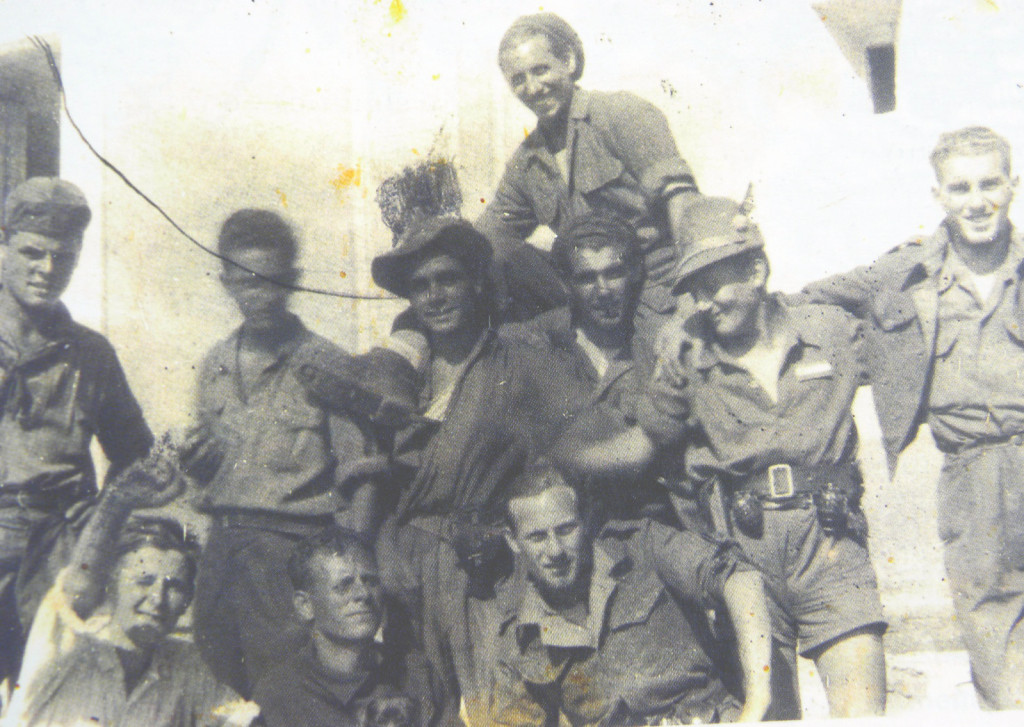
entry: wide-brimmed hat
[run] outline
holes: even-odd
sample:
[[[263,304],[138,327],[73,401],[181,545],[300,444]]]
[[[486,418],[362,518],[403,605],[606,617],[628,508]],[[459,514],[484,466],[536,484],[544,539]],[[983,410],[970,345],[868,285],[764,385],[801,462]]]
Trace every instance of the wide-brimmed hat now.
[[[428,217],[415,221],[408,226],[395,246],[390,250],[374,258],[371,264],[371,271],[374,282],[380,287],[404,298],[408,298],[407,281],[414,259],[432,248],[449,253],[467,262],[475,273],[483,276],[489,268],[492,256],[492,248],[486,237],[475,229],[468,221],[456,216],[444,215]]]
[[[682,241],[686,253],[673,272],[673,293],[678,294],[684,290],[689,278],[695,273],[719,262],[764,247],[764,241],[757,226],[749,221],[740,204],[726,198],[710,197],[701,197],[685,209],[683,222],[687,231],[686,239]]]

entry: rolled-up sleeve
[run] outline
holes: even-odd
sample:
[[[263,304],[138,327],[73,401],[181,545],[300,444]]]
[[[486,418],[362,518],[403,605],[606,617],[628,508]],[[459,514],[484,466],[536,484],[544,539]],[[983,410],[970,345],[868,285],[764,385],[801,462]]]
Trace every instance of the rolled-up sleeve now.
[[[689,531],[681,531],[651,521],[646,532],[647,544],[658,572],[666,586],[678,597],[696,602],[706,608],[713,608],[722,602],[725,583],[735,571],[755,570],[744,557],[738,546],[731,541]]]
[[[664,113],[653,104],[631,93],[620,92],[609,95],[607,127],[615,143],[616,155],[639,182],[648,203],[652,205],[679,191],[696,191],[697,187],[692,169],[680,154]]]

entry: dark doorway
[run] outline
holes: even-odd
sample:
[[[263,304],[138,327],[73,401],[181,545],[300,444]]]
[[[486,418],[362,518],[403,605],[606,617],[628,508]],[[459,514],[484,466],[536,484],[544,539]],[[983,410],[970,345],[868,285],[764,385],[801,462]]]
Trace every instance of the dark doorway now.
[[[35,176],[57,176],[59,172],[59,138],[60,100],[57,88],[44,55],[26,39],[20,42],[0,45],[0,199],[5,199],[11,189],[27,178]],[[48,41],[59,65],[60,59],[59,42],[49,37]]]

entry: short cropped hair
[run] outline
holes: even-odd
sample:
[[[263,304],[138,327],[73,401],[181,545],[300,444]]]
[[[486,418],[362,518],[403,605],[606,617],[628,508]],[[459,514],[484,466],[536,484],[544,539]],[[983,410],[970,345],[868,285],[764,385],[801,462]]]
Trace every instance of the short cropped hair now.
[[[582,485],[578,480],[545,459],[540,459],[528,466],[512,480],[506,492],[505,516],[507,525],[515,532],[516,526],[510,507],[512,500],[536,497],[555,487],[566,486],[574,491],[581,518],[584,518],[587,503]]]
[[[288,267],[294,267],[298,246],[295,235],[290,225],[279,215],[273,211],[261,209],[240,209],[231,214],[222,225],[218,238],[218,254],[230,259],[234,253],[244,250],[259,249],[277,252]]]
[[[335,555],[340,557],[354,551],[360,553],[375,562],[372,546],[361,536],[353,531],[337,527],[328,527],[312,535],[297,543],[287,563],[287,572],[294,589],[305,591],[312,587],[316,577],[311,564],[314,558],[319,555],[328,556]]]
[[[573,253],[580,249],[598,250],[608,247],[615,247],[622,250],[624,263],[631,269],[643,274],[643,256],[639,239],[633,226],[621,218],[606,212],[599,212],[573,218],[563,225],[551,247],[552,264],[564,279],[568,279],[572,273]]]
[[[114,549],[117,563],[127,556],[146,547],[151,547],[158,550],[177,552],[184,556],[188,573],[187,578],[190,598],[194,591],[195,579],[200,549],[198,542],[194,535],[186,530],[178,521],[160,517],[132,517],[122,530]]]
[[[575,57],[576,65],[573,75],[573,80],[578,80],[582,76],[585,60],[582,42],[579,36],[569,23],[556,14],[549,12],[543,12],[518,17],[504,34],[499,45],[498,58],[499,67],[503,67],[503,59],[506,53],[518,45],[533,37],[546,37],[553,54],[564,62],[571,55]]]
[[[1011,175],[1011,148],[1009,142],[1003,137],[986,127],[978,126],[971,126],[944,133],[939,138],[938,142],[931,155],[931,163],[937,177],[941,174],[941,164],[951,156],[966,155],[980,155],[995,151],[1001,155],[1003,162],[1003,169],[1007,175]]]

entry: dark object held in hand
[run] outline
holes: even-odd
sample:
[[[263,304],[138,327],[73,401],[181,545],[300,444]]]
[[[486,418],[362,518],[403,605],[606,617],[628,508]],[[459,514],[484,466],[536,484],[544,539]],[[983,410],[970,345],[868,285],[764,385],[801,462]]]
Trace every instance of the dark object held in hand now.
[[[392,351],[382,348],[374,348],[366,354],[354,356],[335,351],[314,351],[304,356],[296,375],[309,394],[329,407],[354,417],[366,419],[378,425],[390,428],[399,428],[416,419],[416,407],[419,375],[406,358]]]

